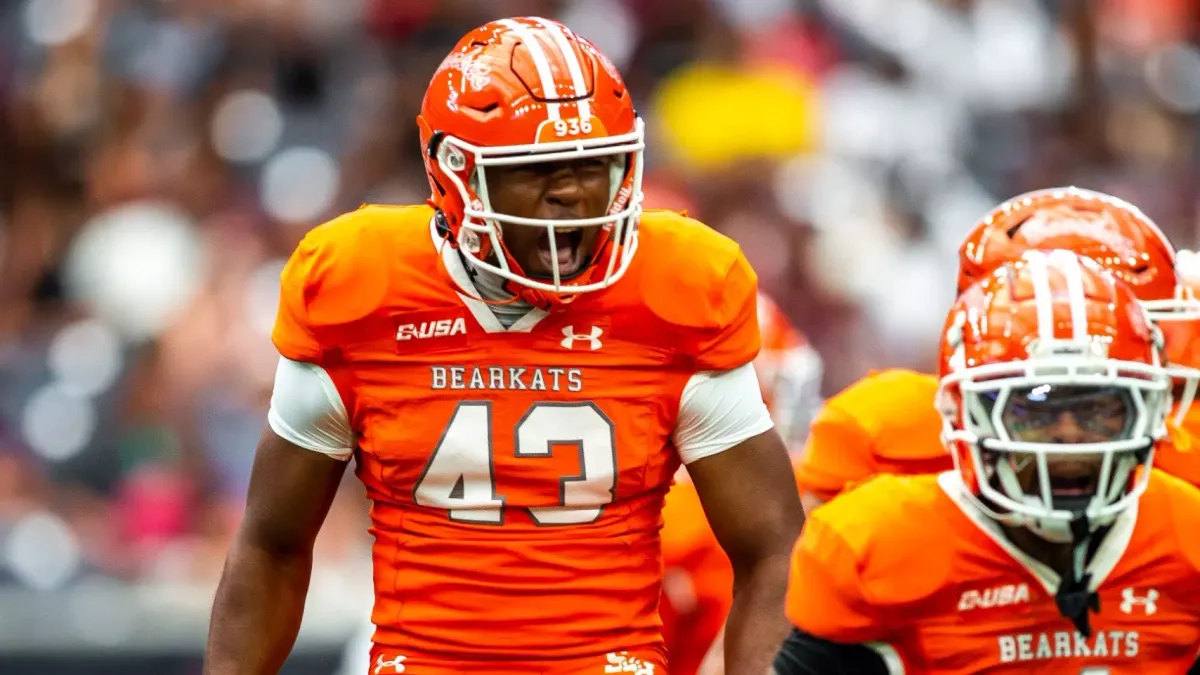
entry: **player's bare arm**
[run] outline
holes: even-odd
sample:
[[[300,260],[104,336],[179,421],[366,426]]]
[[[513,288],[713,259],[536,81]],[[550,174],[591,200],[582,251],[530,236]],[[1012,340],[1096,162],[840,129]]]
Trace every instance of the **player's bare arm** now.
[[[688,467],[714,534],[730,559],[734,572],[734,599],[724,634],[725,672],[729,675],[765,673],[789,629],[784,610],[790,552],[803,524],[804,517],[786,449],[778,434],[773,429],[749,438],[723,452],[692,462]]]
[[[252,472],[245,515],[231,547],[215,599],[203,671],[205,675],[264,675],[277,673],[294,643],[299,628],[310,577],[314,541],[332,503],[347,462],[300,447],[284,439],[268,427],[260,440]]]

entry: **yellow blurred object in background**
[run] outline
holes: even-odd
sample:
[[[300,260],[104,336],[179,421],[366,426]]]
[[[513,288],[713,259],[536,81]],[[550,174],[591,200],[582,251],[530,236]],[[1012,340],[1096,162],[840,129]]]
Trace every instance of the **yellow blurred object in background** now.
[[[815,84],[793,70],[771,66],[749,69],[710,64],[695,64],[681,69],[668,78],[657,92],[653,108],[659,127],[655,140],[668,148],[674,160],[691,168],[712,169],[740,160],[762,158],[785,158],[813,150],[817,143],[819,93]]]

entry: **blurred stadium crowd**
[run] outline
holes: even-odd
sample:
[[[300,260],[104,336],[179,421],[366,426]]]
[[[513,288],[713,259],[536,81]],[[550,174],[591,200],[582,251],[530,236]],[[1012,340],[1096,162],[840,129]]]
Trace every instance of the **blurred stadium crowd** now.
[[[879,365],[931,366],[942,314],[952,299],[955,247],[970,224],[997,201],[1028,189],[1072,183],[1129,198],[1157,220],[1181,247],[1197,244],[1197,114],[1200,110],[1200,4],[1191,0],[161,0],[10,0],[0,4],[0,590],[44,595],[103,579],[196,592],[189,606],[205,614],[246,489],[254,445],[263,424],[276,357],[269,340],[282,262],[308,227],[364,201],[419,203],[427,195],[413,120],[431,72],[462,32],[495,17],[532,14],[557,17],[604,49],[624,73],[648,126],[647,204],[684,209],[742,242],[763,283],[826,359],[826,394]],[[323,531],[313,589],[360,611],[370,597],[365,514],[356,491],[348,487]],[[90,629],[102,643],[124,639],[109,619]]]

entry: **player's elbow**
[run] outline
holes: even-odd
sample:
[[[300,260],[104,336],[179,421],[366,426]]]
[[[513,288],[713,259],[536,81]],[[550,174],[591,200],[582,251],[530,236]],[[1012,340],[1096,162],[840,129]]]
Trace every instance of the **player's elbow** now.
[[[729,557],[734,575],[734,593],[738,592],[743,587],[753,584],[768,584],[786,590],[786,586],[790,567],[790,560],[788,552],[776,553],[764,551],[742,554],[730,554]]]
[[[265,557],[281,562],[311,558],[316,540],[288,528],[274,527],[269,524],[251,521],[248,517],[238,529],[231,547],[231,557],[236,553],[258,557]]]
[[[734,573],[735,589],[751,581],[770,582],[779,584],[785,587],[790,567],[791,553],[802,527],[803,515],[798,506],[795,515],[782,516],[773,523],[771,527],[759,529],[754,536],[746,539],[742,545],[728,547],[726,551]]]

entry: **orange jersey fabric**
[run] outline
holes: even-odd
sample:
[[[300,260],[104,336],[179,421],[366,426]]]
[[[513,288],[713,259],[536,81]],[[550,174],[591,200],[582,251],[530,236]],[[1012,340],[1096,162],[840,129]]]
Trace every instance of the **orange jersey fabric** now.
[[[902,369],[890,369],[871,373],[827,401],[814,418],[797,470],[797,479],[803,491],[827,501],[848,487],[879,473],[917,474],[938,472],[953,468],[952,458],[939,440],[943,421],[933,404],[939,382],[934,376]]]
[[[909,674],[946,675],[1039,673],[1069,675],[1092,673],[1175,675],[1187,671],[1200,648],[1200,491],[1156,469],[1137,509],[1118,520],[1090,564],[1101,611],[1091,615],[1092,636],[1084,638],[1058,611],[1052,594],[1058,579],[1046,580],[1049,573],[1013,549],[994,524],[957,495],[961,485],[955,472],[909,477],[882,475],[812,512],[794,552],[787,606],[788,617],[802,630],[828,640],[847,643],[882,643],[881,651],[901,660]]]
[[[640,220],[640,250],[625,278],[607,290],[582,295],[560,312],[532,314],[505,330],[482,303],[471,303],[453,281],[444,256],[458,256],[432,230],[430,208],[367,206],[311,231],[284,269],[280,312],[272,338],[283,356],[324,366],[336,384],[359,438],[355,472],[368,489],[374,537],[375,642],[390,652],[434,664],[426,672],[453,672],[461,661],[542,673],[546,662],[661,650],[658,604],[662,571],[659,536],[663,500],[680,460],[672,442],[681,391],[696,371],[731,369],[749,362],[759,351],[755,276],[736,243],[679,214],[649,211]]]
[[[667,673],[667,661],[660,648],[645,648],[640,650],[616,652],[593,656],[557,659],[548,668],[547,664],[533,666],[527,662],[488,662],[485,671],[481,671],[479,660],[416,653],[409,650],[402,653],[392,648],[377,644],[372,646],[370,653],[370,667],[366,675],[391,675],[403,673],[445,675],[458,675],[484,672],[488,675],[526,675],[548,673],[555,675],[600,675],[604,673],[622,673],[630,675],[662,675]]]
[[[696,672],[725,621],[732,602],[733,572],[727,557],[711,531],[694,485],[684,474],[667,495],[662,536],[664,591],[660,609],[671,668],[673,675],[691,675]],[[770,409],[778,431],[785,440],[800,437],[819,404],[821,361],[804,336],[769,297],[760,293],[758,299],[758,319],[763,347],[754,362],[765,401]]]

